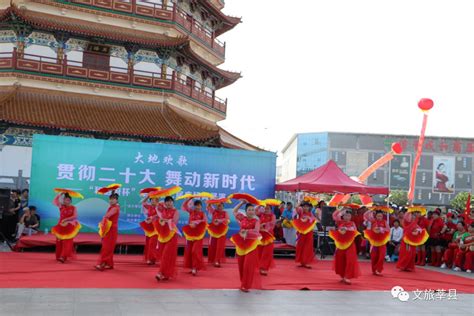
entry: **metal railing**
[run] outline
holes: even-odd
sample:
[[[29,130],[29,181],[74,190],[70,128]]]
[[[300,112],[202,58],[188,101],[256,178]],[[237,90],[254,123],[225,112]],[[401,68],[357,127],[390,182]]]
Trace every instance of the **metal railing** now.
[[[0,52],[0,71],[4,71],[10,69],[64,77],[87,79],[100,81],[111,84],[121,84],[135,87],[154,88],[174,91],[184,95],[201,104],[225,114],[227,107],[227,101],[215,96],[215,91],[209,92],[205,90],[203,84],[187,78],[183,79],[183,74],[173,70],[172,74],[135,69],[131,69],[114,66],[107,66],[107,70],[88,67],[84,61],[69,59],[65,55],[63,59],[31,54],[19,53],[15,47],[12,52]]]
[[[165,2],[157,3],[141,0],[62,0],[68,3],[77,4],[116,11],[144,17],[154,18],[167,21],[172,21],[178,24],[194,37],[202,42],[221,57],[225,58],[225,43],[217,39],[214,32],[199,21],[195,19],[180,7],[174,3],[163,4]]]

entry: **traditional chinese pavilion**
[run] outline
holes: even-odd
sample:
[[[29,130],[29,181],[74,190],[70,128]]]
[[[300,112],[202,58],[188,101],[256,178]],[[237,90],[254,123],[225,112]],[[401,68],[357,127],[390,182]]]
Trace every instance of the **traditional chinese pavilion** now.
[[[35,133],[134,141],[175,143],[254,150],[259,149],[229,134],[215,123],[226,118],[227,100],[218,97],[218,90],[233,83],[240,78],[240,73],[227,71],[220,68],[225,59],[225,44],[217,38],[240,23],[240,19],[222,13],[224,0],[2,0],[0,4],[0,85],[0,144],[31,146],[31,135]]]

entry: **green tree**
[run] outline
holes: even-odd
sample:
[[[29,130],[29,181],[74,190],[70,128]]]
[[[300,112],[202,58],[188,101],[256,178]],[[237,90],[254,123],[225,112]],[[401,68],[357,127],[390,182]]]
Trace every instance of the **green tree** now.
[[[389,201],[399,206],[403,206],[407,205],[408,202],[407,191],[401,190],[391,190],[389,196]]]
[[[467,201],[469,194],[468,192],[461,192],[457,194],[451,202],[451,205],[454,209],[465,210]],[[472,196],[471,197],[471,207],[474,203],[474,200]]]
[[[348,203],[353,204],[362,204],[362,202],[359,195],[357,194],[353,195],[351,195],[351,197],[348,202]]]

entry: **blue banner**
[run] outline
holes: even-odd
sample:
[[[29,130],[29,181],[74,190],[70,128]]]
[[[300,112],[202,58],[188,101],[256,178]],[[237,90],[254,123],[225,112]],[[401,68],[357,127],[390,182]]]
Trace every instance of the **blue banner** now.
[[[79,192],[84,196],[84,200],[74,199],[73,204],[77,207],[79,220],[83,227],[81,232],[96,232],[98,224],[108,207],[107,196],[95,194],[99,188],[114,183],[123,184],[119,190],[121,211],[119,223],[119,232],[123,234],[144,234],[138,224],[145,219],[140,202],[139,192],[142,188],[158,186],[165,187],[180,186],[184,189],[180,194],[208,191],[219,198],[237,192],[249,193],[261,199],[269,198],[274,196],[276,157],[274,153],[166,144],[100,140],[84,138],[57,136],[34,135],[31,178],[30,204],[38,207],[42,228],[49,228],[57,223],[60,211],[51,203],[55,195],[54,188],[68,188]],[[187,222],[188,216],[186,212],[181,211],[179,225],[180,229]],[[229,233],[234,233],[239,229],[231,213],[232,220]],[[230,214],[233,204],[229,204],[225,208]],[[181,200],[174,204],[180,210]]]

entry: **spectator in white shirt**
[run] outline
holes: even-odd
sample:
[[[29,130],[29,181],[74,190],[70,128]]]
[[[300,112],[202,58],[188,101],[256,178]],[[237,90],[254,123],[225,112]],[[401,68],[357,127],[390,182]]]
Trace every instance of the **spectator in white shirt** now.
[[[403,236],[403,229],[400,225],[400,221],[399,220],[395,220],[390,230],[390,240],[388,244],[387,245],[387,254],[385,258],[389,263],[392,257],[399,245]]]

